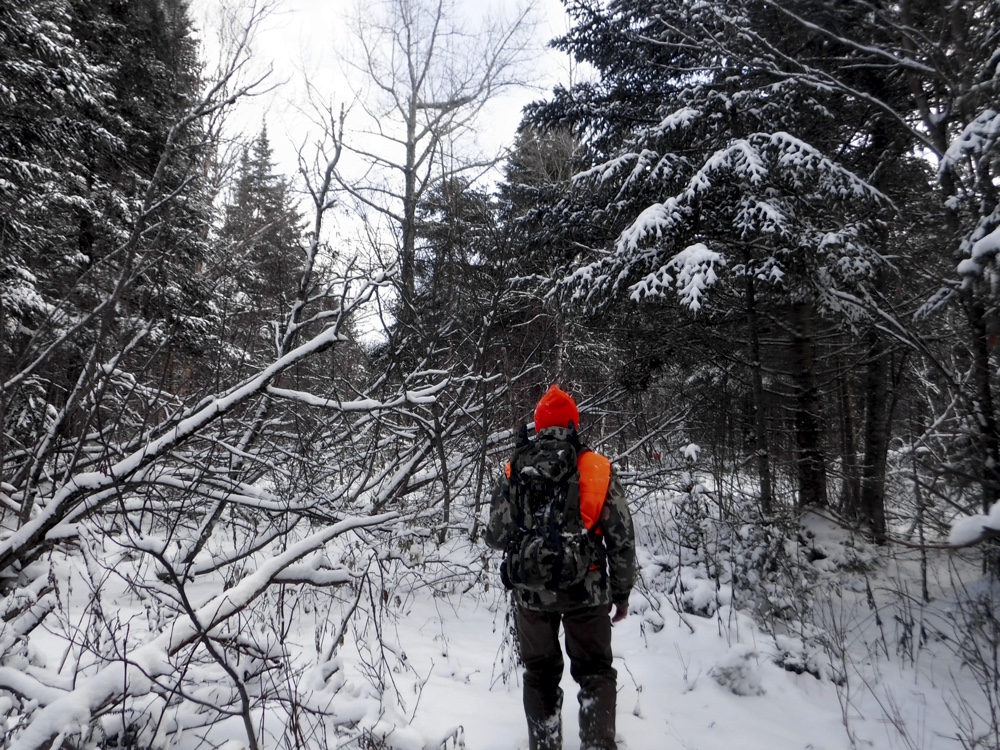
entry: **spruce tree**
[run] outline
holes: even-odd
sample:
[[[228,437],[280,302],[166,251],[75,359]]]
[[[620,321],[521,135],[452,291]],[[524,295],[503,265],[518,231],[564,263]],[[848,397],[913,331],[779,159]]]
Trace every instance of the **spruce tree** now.
[[[100,450],[79,451],[77,442],[93,431],[124,441],[141,432],[149,415],[161,407],[157,397],[136,398],[137,382],[146,381],[154,395],[190,389],[193,357],[205,349],[214,303],[203,271],[210,206],[202,184],[209,143],[191,110],[199,99],[196,49],[184,4],[178,0],[91,3],[26,3],[0,9],[0,28],[6,42],[0,55],[1,91],[12,100],[0,119],[0,199],[12,209],[1,220],[6,270],[0,272],[0,293],[4,302],[0,411],[5,438],[14,441],[21,453],[3,452],[3,473],[29,489],[20,509],[22,523],[31,515],[34,494],[55,460],[67,472],[78,461],[103,461]]]
[[[791,23],[773,11],[748,3],[621,2],[572,4],[574,28],[556,44],[598,70],[598,80],[559,90],[529,110],[528,121],[536,127],[568,127],[579,137],[585,161],[569,192],[548,211],[551,233],[564,232],[594,250],[565,274],[561,285],[567,297],[605,311],[619,308],[622,300],[645,303],[650,328],[663,334],[675,327],[671,303],[697,313],[695,347],[715,341],[709,349],[714,368],[745,384],[749,441],[739,449],[757,457],[763,505],[771,505],[770,475],[781,414],[768,412],[775,400],[791,397],[796,417],[790,424],[800,503],[826,503],[824,415],[817,387],[819,321],[848,326],[862,313],[849,300],[873,290],[885,248],[881,246],[888,201],[851,162],[855,142],[870,111],[837,92],[824,92],[775,71],[762,57],[772,52],[765,42],[785,44],[781,51],[808,50],[814,42],[807,34],[783,35]],[[670,349],[661,343],[657,361]]]
[[[203,352],[216,312],[204,269],[207,259],[207,234],[212,212],[204,173],[212,152],[203,126],[198,121],[180,125],[198,99],[201,85],[197,45],[183,0],[136,0],[126,3],[106,0],[74,3],[76,33],[88,51],[88,56],[102,67],[113,91],[115,107],[105,127],[117,137],[120,147],[100,154],[88,165],[96,177],[91,189],[103,209],[99,224],[91,223],[81,229],[81,243],[89,246],[94,262],[106,266],[91,276],[96,298],[107,293],[109,280],[121,270],[121,261],[114,257],[126,237],[136,230],[144,232],[136,250],[143,256],[125,296],[131,309],[142,319],[154,322],[156,343],[176,351],[182,358]]]
[[[100,210],[91,197],[89,165],[96,154],[120,148],[120,141],[105,128],[112,96],[106,72],[76,44],[71,27],[72,16],[59,4],[32,0],[0,6],[0,241],[0,382],[16,367],[28,338],[42,325],[58,325],[51,319],[55,306],[90,261],[86,246],[74,240],[79,224],[93,223]]]
[[[303,216],[294,204],[290,183],[275,171],[273,152],[265,126],[243,154],[232,193],[223,209],[223,222],[218,235],[219,243],[213,273],[219,282],[224,328],[221,339],[235,349],[230,351],[249,363],[255,363],[276,353],[274,334],[296,296],[303,249]]]

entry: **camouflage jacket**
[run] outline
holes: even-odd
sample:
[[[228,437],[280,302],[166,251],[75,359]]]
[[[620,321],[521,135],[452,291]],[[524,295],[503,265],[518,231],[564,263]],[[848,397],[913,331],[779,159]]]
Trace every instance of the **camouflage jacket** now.
[[[581,584],[568,591],[529,591],[514,587],[515,602],[528,609],[547,611],[564,611],[610,603],[626,603],[636,578],[635,545],[633,525],[625,494],[620,482],[613,471],[598,526],[601,543],[597,559]],[[486,543],[494,549],[506,551],[517,532],[511,482],[502,474],[492,494],[490,516],[485,535]]]

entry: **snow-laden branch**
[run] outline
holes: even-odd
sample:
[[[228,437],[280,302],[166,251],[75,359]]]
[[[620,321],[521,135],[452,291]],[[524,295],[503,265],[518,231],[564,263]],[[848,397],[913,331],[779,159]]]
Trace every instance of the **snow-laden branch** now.
[[[193,617],[181,616],[152,641],[138,648],[121,661],[110,664],[88,678],[79,680],[72,690],[56,698],[46,693],[47,705],[36,713],[24,729],[10,744],[10,750],[40,750],[53,745],[53,740],[78,734],[87,726],[95,713],[129,695],[140,695],[148,692],[154,679],[175,672],[169,659],[244,609],[299,560],[320,549],[331,540],[350,530],[381,525],[398,518],[398,513],[390,512],[375,516],[350,518],[310,535],[263,564],[253,573],[198,608]]]
[[[333,566],[324,553],[320,552],[314,555],[310,561],[289,566],[274,577],[274,581],[278,583],[286,583],[305,584],[318,587],[341,585],[356,579],[357,575],[345,568]]]
[[[667,235],[695,214],[695,202],[705,199],[717,186],[726,187],[734,183],[751,187],[759,186],[767,180],[788,182],[793,188],[820,187],[826,197],[889,203],[884,195],[852,172],[842,167],[805,142],[785,132],[754,134],[745,139],[736,139],[710,155],[688,180],[683,190],[679,194],[645,208],[620,235],[616,243],[616,253],[623,256],[637,249],[641,243]],[[758,201],[744,215],[747,221],[758,223],[769,233],[774,232],[786,218],[770,201]]]
[[[336,344],[341,338],[337,326],[328,328],[276,360],[258,373],[225,393],[205,400],[177,422],[128,455],[101,471],[79,473],[68,479],[34,517],[0,542],[0,570],[5,569],[22,554],[23,550],[38,542],[59,525],[82,497],[111,492],[137,478],[141,471],[204,429],[210,424],[242,403],[264,391],[277,376],[293,365]],[[370,279],[356,299],[366,299],[379,281]]]
[[[433,403],[438,395],[447,387],[449,380],[445,380],[422,389],[405,391],[394,399],[387,401],[381,401],[369,398],[357,399],[346,401],[319,397],[307,392],[286,389],[270,386],[266,389],[268,394],[277,397],[297,401],[312,406],[320,407],[342,412],[367,412],[385,410],[397,408],[407,404],[416,405],[427,405]]]
[[[616,243],[616,249],[619,253],[635,249],[643,242],[650,239],[658,239],[662,237],[684,221],[688,215],[688,211],[676,197],[671,197],[661,203],[654,204],[642,210],[633,222],[621,234]]]
[[[857,205],[859,212],[892,204],[880,191],[809,144],[785,131],[753,133],[745,138],[735,138],[705,157],[673,195],[643,208],[617,238],[613,249],[560,281],[559,288],[570,290],[574,300],[591,301],[598,295],[626,289],[633,300],[664,296],[674,288],[685,306],[699,310],[705,293],[716,281],[719,268],[730,264],[729,247],[752,248],[789,255],[811,250],[817,275],[837,276],[854,280],[870,278],[878,255],[863,242],[864,224],[856,222],[844,226],[842,219],[829,216],[829,203]],[[617,158],[591,169],[588,176],[601,178],[619,172],[624,162]],[[780,281],[785,272],[773,257],[757,259],[756,266],[770,265],[770,280]],[[645,177],[653,190],[661,179],[654,175]],[[644,161],[632,148],[626,159]],[[638,179],[636,169],[625,180]],[[690,115],[677,119],[680,128]],[[732,265],[735,273],[743,265]]]
[[[0,689],[8,691],[29,701],[37,702],[38,705],[45,706],[50,704],[64,696],[64,692],[43,683],[21,670],[0,666]]]
[[[972,242],[970,257],[962,260],[957,267],[957,273],[962,276],[979,276],[988,262],[1000,252],[1000,225],[988,233]]]
[[[954,521],[951,525],[948,538],[948,544],[953,547],[966,547],[978,544],[988,539],[994,539],[1000,536],[1000,503],[994,503],[987,513],[962,517]]]
[[[179,490],[198,496],[273,512],[295,512],[299,509],[282,500],[263,488],[239,482],[225,483],[212,481],[212,475],[202,477],[186,478],[171,472],[162,472],[149,479],[148,484]]]
[[[941,168],[945,168],[970,156],[989,152],[995,145],[1000,137],[1000,113],[993,109],[988,108],[982,112],[959,133],[952,141],[942,159]]]
[[[701,307],[701,300],[705,293],[718,279],[715,268],[726,265],[726,258],[720,253],[712,250],[702,243],[696,243],[679,252],[662,268],[655,271],[629,288],[631,300],[638,301],[646,297],[662,295],[664,288],[670,286],[671,282],[676,281],[677,293],[684,305],[696,313]],[[670,271],[675,271],[676,280],[670,276]]]

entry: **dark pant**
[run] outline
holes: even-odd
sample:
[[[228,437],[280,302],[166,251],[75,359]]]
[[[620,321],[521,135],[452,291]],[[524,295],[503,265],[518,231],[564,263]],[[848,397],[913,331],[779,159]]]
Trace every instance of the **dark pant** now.
[[[566,652],[570,660],[570,671],[579,688],[581,750],[615,750],[616,670],[612,667],[611,624],[607,605],[567,612],[540,612],[517,607],[517,625],[521,656],[525,665],[523,699],[528,726],[530,750],[560,750],[562,742],[561,721],[562,691],[559,686],[564,664],[558,637],[560,621],[565,631]]]

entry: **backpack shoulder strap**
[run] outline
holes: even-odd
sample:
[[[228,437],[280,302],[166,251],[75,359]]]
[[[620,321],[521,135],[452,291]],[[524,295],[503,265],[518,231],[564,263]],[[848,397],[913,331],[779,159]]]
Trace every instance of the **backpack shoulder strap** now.
[[[514,475],[514,467],[520,456],[532,446],[533,442],[528,435],[526,423],[522,423],[519,429],[517,439],[511,457],[503,468],[507,480],[513,514],[513,519],[516,527],[519,531],[524,531],[526,518],[520,486],[520,477]]]
[[[527,430],[527,423],[522,423],[519,429],[517,441],[515,445],[515,449],[528,445],[530,441]]]

